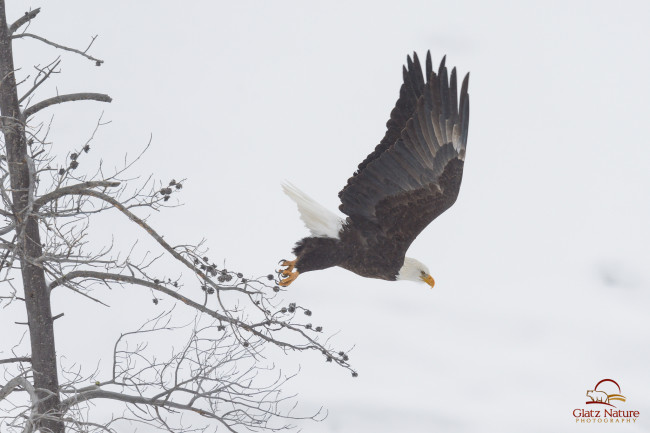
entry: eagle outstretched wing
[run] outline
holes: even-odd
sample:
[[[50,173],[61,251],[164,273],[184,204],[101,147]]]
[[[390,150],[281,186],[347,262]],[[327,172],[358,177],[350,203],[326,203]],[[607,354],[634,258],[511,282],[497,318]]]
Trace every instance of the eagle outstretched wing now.
[[[461,182],[469,122],[469,97],[467,91],[469,74],[464,77],[458,101],[456,68],[452,69],[450,78],[443,58],[437,73],[433,72],[430,53],[426,53],[425,83],[418,57],[415,53],[412,60],[408,56],[399,98],[388,122],[386,135],[372,153],[360,164],[358,169],[339,194],[341,201],[340,210],[347,215],[353,224],[378,226],[384,234],[394,241],[395,247],[405,252],[416,237],[426,226],[455,202]]]

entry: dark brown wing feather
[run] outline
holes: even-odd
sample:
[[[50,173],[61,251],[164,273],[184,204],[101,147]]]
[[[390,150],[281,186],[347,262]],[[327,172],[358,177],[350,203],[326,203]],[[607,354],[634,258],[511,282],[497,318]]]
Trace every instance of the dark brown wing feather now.
[[[465,154],[469,117],[468,74],[462,82],[459,102],[457,95],[457,80],[455,67],[448,78],[444,57],[437,74],[431,71],[430,55],[427,54],[428,81],[425,85],[412,68],[420,64],[416,55],[407,72],[397,104],[391,115],[386,136],[369,157],[364,161],[339,194],[342,203],[339,209],[349,216],[350,223],[367,225],[370,221],[387,236],[393,239],[395,248],[405,251],[418,234],[434,219],[454,203],[459,191]],[[401,125],[400,132],[394,139],[396,129]]]
[[[418,56],[414,52],[412,61],[410,56],[407,56],[407,65],[403,67],[403,78],[404,82],[400,89],[400,95],[391,113],[390,118],[386,124],[387,130],[384,137],[374,150],[359,166],[354,176],[361,172],[368,164],[377,158],[386,150],[395,144],[408,120],[415,111],[418,99],[423,94],[425,86],[425,81]],[[427,52],[425,73],[427,78],[432,71],[431,54]]]

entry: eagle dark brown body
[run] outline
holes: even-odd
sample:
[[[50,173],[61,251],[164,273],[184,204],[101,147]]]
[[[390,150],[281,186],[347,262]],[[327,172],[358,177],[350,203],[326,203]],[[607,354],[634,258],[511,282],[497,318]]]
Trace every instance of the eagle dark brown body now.
[[[344,220],[327,211],[295,187],[285,185],[285,191],[298,205],[302,218],[314,236],[304,238],[297,243],[293,251],[296,256],[294,261],[284,261],[280,284],[285,286],[291,283],[299,273],[339,266],[365,277],[388,280],[407,279],[424,281],[433,286],[433,279],[424,265],[417,260],[404,257],[407,249],[425,227],[454,203],[458,195],[463,173],[469,115],[468,76],[463,80],[458,101],[455,67],[448,79],[444,57],[437,74],[432,69],[430,54],[428,52],[425,70],[427,81],[425,82],[417,55],[408,58],[399,98],[388,122],[386,135],[377,147],[362,163],[339,194],[341,201],[340,210],[348,216]]]

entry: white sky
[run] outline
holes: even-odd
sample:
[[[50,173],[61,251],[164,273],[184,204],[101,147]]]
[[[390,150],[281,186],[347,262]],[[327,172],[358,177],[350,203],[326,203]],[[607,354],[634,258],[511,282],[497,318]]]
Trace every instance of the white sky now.
[[[289,290],[286,298],[314,309],[314,320],[336,335],[341,346],[356,345],[350,359],[361,375],[356,379],[313,354],[296,354],[277,361],[303,368],[292,386],[307,409],[324,405],[330,416],[320,424],[305,424],[304,431],[350,433],[580,431],[588,427],[576,424],[571,410],[584,406],[585,392],[603,377],[617,380],[628,400],[620,407],[642,411],[637,425],[607,426],[608,431],[650,432],[650,345],[650,270],[650,132],[648,125],[650,90],[650,2],[547,1],[543,2],[473,1],[253,2],[89,1],[14,1],[9,5],[13,20],[31,6],[44,8],[29,30],[65,44],[84,47],[92,35],[100,34],[91,53],[107,61],[101,68],[73,56],[63,55],[63,72],[54,82],[59,92],[104,91],[114,98],[113,104],[81,103],[56,110],[53,135],[63,157],[86,139],[102,109],[112,124],[100,133],[93,156],[117,164],[125,153],[136,154],[153,134],[153,145],[136,174],[153,172],[161,180],[188,178],[181,196],[185,206],[154,215],[150,221],[176,243],[208,238],[214,259],[249,275],[268,274],[306,232],[291,201],[281,193],[280,182],[287,178],[328,207],[337,209],[337,194],[356,167],[382,137],[401,82],[401,66],[409,52],[431,50],[435,63],[446,53],[449,65],[470,73],[471,117],[466,168],[459,201],[419,237],[408,254],[426,263],[438,283],[433,291],[422,285],[367,280],[338,269],[302,275]],[[57,324],[59,355],[90,362],[109,349],[103,343],[124,329],[114,323],[116,313],[127,327],[136,313],[152,316],[156,311],[149,298],[124,291],[104,295],[114,307],[105,320],[98,306],[65,294],[55,299],[55,312],[67,313]],[[31,40],[14,43],[18,64],[49,63],[58,53]],[[136,235],[118,223],[106,228],[118,238]],[[52,87],[42,90],[38,99],[54,95]]]

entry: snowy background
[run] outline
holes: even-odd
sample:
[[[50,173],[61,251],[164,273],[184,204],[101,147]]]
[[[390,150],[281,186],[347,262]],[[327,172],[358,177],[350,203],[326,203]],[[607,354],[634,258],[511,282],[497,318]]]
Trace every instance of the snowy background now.
[[[114,98],[113,104],[77,103],[57,110],[52,134],[63,156],[86,140],[101,112],[113,123],[101,131],[93,158],[117,161],[142,149],[152,133],[154,144],[137,171],[163,179],[188,178],[181,196],[184,206],[153,215],[150,221],[175,242],[208,239],[214,260],[253,276],[270,273],[279,259],[289,256],[293,243],[306,234],[294,205],[280,191],[281,180],[290,180],[329,208],[338,208],[337,194],[358,164],[380,140],[401,83],[401,68],[407,53],[431,51],[435,63],[446,53],[448,65],[458,67],[460,75],[470,71],[471,118],[465,174],[459,200],[415,241],[408,255],[427,263],[437,283],[432,291],[424,285],[367,280],[339,269],[301,275],[286,294],[287,300],[309,306],[326,332],[338,331],[337,346],[356,346],[349,357],[360,376],[356,378],[309,352],[274,359],[290,371],[299,363],[302,371],[287,391],[297,392],[304,413],[323,405],[330,413],[324,422],[303,424],[304,431],[317,433],[472,432],[534,432],[600,430],[634,432],[650,431],[650,133],[648,117],[650,113],[650,3],[646,1],[445,2],[431,1],[298,2],[100,1],[9,1],[10,22],[30,7],[44,8],[29,31],[69,45],[85,47],[92,35],[100,34],[91,52],[107,62],[100,68],[75,56],[63,55],[63,72],[54,83],[61,94],[82,91],[106,92]],[[55,301],[54,313],[66,312],[56,323],[59,355],[91,364],[111,353],[105,342],[157,311],[148,297],[125,291],[104,296],[114,308],[110,311],[63,291]],[[573,409],[585,406],[585,392],[603,378],[616,379],[628,400],[619,407],[642,412],[636,425],[597,427],[574,424]],[[28,40],[15,42],[17,65],[50,62],[59,53]],[[107,227],[118,238],[138,235],[125,225]]]

